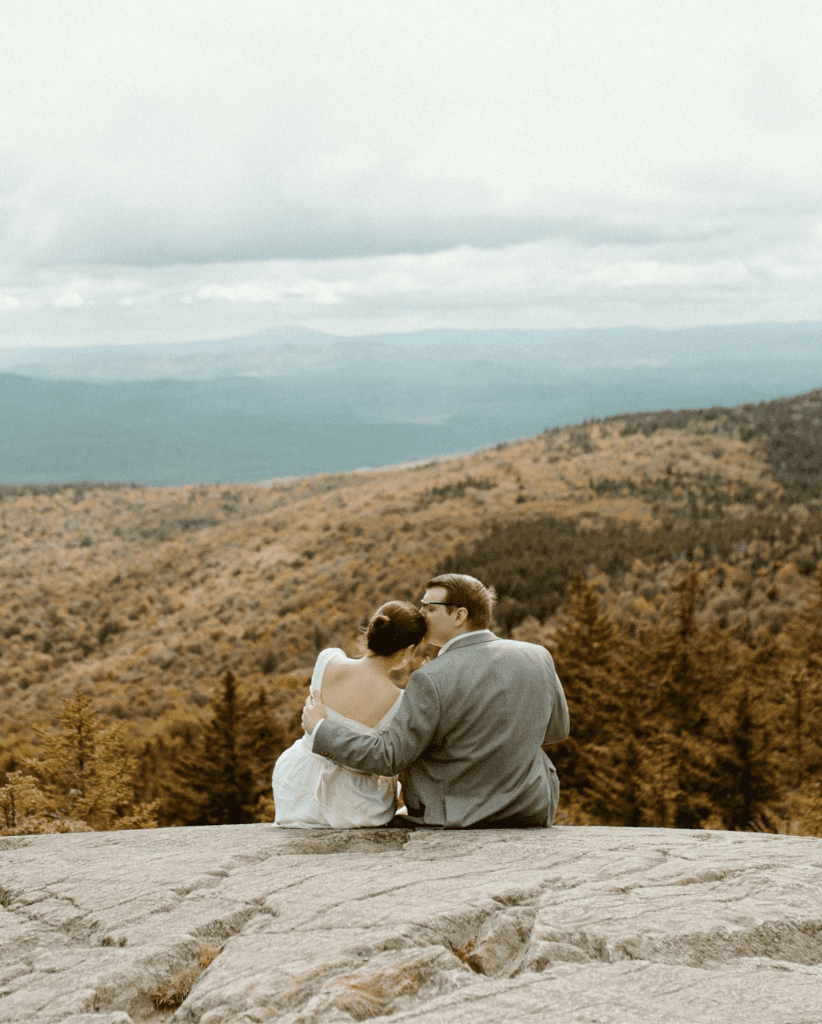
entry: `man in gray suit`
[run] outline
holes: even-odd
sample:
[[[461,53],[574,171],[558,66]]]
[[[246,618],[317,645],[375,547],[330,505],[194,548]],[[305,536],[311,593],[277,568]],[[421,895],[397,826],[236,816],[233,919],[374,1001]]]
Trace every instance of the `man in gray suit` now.
[[[542,747],[562,740],[569,734],[568,706],[550,654],[540,645],[497,638],[488,628],[495,594],[470,575],[448,574],[431,579],[421,604],[428,626],[426,641],[440,649],[437,657],[412,673],[397,713],[385,731],[374,736],[357,734],[325,718],[322,704],[307,702],[302,725],[312,736],[313,752],[363,772],[389,776],[405,771],[403,794],[408,814],[397,816],[391,824],[409,827],[467,828],[544,827],[552,825],[560,793],[556,770]]]

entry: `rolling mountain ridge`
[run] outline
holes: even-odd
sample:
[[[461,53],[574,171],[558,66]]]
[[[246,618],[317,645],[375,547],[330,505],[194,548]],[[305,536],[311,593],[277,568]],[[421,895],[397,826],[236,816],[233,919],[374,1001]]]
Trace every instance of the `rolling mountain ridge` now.
[[[818,324],[664,330],[431,332],[348,339],[288,332],[207,344],[7,353],[0,363],[0,483],[134,482],[151,486],[243,482],[383,466],[470,451],[590,419],[659,408],[729,406],[803,392],[822,383],[822,350]]]

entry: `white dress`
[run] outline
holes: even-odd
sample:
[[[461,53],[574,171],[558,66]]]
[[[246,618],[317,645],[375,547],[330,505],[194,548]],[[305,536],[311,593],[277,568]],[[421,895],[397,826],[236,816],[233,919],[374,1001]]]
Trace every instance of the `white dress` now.
[[[397,778],[366,774],[337,764],[311,751],[311,740],[305,734],[280,755],[273,770],[272,781],[275,810],[275,823],[279,826],[336,829],[377,827],[385,824],[395,815],[397,807]],[[374,734],[387,726],[397,712],[402,698],[402,694],[374,728],[343,716],[326,706],[325,713],[329,720],[335,721],[360,734]],[[320,695],[323,675],[328,662],[339,656],[347,657],[341,649],[331,648],[321,652],[314,667],[310,687],[312,694]]]

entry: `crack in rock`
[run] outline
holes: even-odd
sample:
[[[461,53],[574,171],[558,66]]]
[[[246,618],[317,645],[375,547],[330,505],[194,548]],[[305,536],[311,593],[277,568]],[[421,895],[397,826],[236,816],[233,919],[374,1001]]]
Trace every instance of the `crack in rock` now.
[[[486,919],[478,933],[475,941],[462,950],[455,950],[456,955],[475,973],[494,977],[514,975],[525,961],[533,932],[536,912],[533,907],[513,907],[493,915]]]
[[[537,971],[556,961],[570,961],[596,960],[606,963],[615,963],[622,960],[642,960],[656,963],[701,968],[710,968],[739,959],[759,957],[811,966],[822,964],[822,920],[801,920],[797,921],[766,921],[752,927],[735,929],[720,927],[670,936],[645,934],[614,939],[593,929],[570,931],[548,928],[535,929],[533,949],[525,964],[525,969]]]
[[[0,852],[11,850],[19,849],[31,844],[32,840],[27,837],[2,837],[0,840]]]
[[[317,995],[311,998],[296,1019],[299,1024],[316,1024],[330,1016],[329,1010],[341,1012],[358,1021],[393,1013],[407,1003],[447,993],[467,983],[470,974],[443,946],[397,952],[378,954],[356,970],[337,976],[323,985]]]
[[[155,956],[149,959],[124,964],[118,969],[109,969],[105,977],[98,980],[94,990],[94,1012],[125,1012],[138,1019],[150,1017],[159,1010],[176,1008],[189,993],[195,979],[201,972],[193,969],[197,966],[201,942],[190,941],[187,949],[179,948],[165,956]],[[157,993],[180,993],[179,999],[164,1005],[157,1002]]]
[[[223,872],[211,872],[205,875],[171,888],[171,892],[181,897],[185,897],[197,891],[218,888],[222,883],[225,877],[229,877],[229,872],[225,871]]]
[[[140,957],[126,972],[127,977],[116,971],[98,985],[95,994],[95,1008],[101,1011],[123,1011],[144,1016],[166,1008],[175,1009],[182,1004],[224,947],[227,940],[242,931],[245,924],[259,914],[263,903],[262,899],[226,917],[216,918],[192,930],[191,935],[167,950],[163,956]]]
[[[278,849],[278,855],[330,855],[340,853],[380,853],[402,850],[413,835],[413,830],[405,829],[361,829],[341,831],[312,829],[313,830],[288,830],[290,833]]]
[[[528,950],[536,916],[538,889],[505,891],[453,913],[404,927],[399,933],[385,935],[380,942],[351,947],[338,961],[292,975],[290,986],[269,1003],[266,1013],[300,1024],[310,1024],[342,1013],[355,1020],[392,1014],[399,1009],[474,983],[478,975],[509,977],[520,968]],[[182,1004],[175,1018],[181,1022],[210,1021],[213,1017],[198,1002],[198,986],[193,987],[190,1002]],[[215,1011],[214,1023],[222,1019]]]
[[[60,934],[71,942],[81,945],[98,945],[92,938],[99,929],[98,921],[85,922],[86,912],[67,894],[46,890],[36,894],[36,898],[27,898],[21,893],[17,893],[15,899],[8,909],[18,918]]]
[[[533,889],[509,891],[491,897],[492,905],[490,911],[481,920],[475,934],[465,941],[464,935],[459,938],[446,936],[446,941],[460,961],[466,964],[474,973],[493,977],[513,975],[521,968],[527,957],[535,925],[537,910],[537,901],[544,888],[540,886]]]
[[[341,1024],[357,1020],[473,1024],[535,1020],[713,1022],[739,1019],[756,1024],[813,1021],[822,977],[822,842],[813,839],[598,828],[489,833],[294,830],[245,826],[42,838],[3,852],[0,876],[10,907],[0,907],[0,1021],[35,1024],[121,1024],[175,1020],[175,1024]],[[199,962],[205,944],[220,948],[210,967]]]
[[[537,910],[536,901],[540,889],[506,892],[474,905],[466,907],[462,912],[453,913],[405,930],[404,939],[418,949],[433,947],[448,949],[457,960],[475,974],[493,977],[508,977],[516,973],[525,962],[535,925]],[[383,942],[380,952],[386,950],[389,940]]]
[[[2,885],[0,885],[0,906],[6,909],[10,909],[20,894],[13,890],[9,889]]]

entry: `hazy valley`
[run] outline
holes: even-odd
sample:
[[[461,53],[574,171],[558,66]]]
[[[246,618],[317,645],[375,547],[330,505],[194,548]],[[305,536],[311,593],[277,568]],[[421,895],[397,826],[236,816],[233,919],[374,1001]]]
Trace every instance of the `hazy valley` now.
[[[781,324],[665,331],[635,329],[590,331],[436,331],[365,338],[342,338],[296,330],[201,344],[6,352],[0,359],[0,483],[47,483],[86,480],[162,485],[243,482],[381,466],[475,450],[588,419],[663,408],[731,406],[799,393],[822,384],[822,348],[818,324]]]

